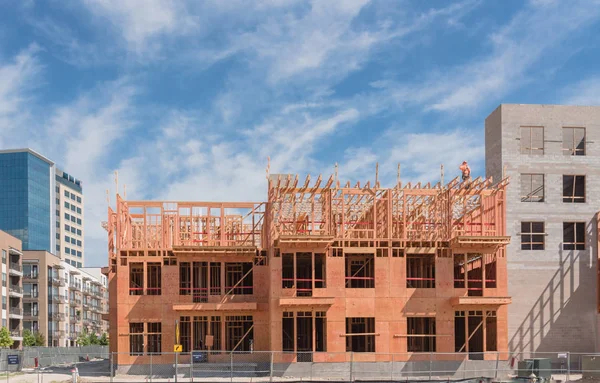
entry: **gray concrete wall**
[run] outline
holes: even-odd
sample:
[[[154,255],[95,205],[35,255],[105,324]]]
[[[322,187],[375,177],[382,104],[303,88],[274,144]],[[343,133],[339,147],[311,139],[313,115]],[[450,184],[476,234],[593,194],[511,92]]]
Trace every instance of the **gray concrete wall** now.
[[[597,312],[597,240],[596,213],[600,208],[600,107],[555,106],[549,105],[510,105],[504,104],[486,119],[486,155],[486,172],[496,178],[499,171],[498,164],[506,167],[506,174],[512,178],[507,194],[507,228],[512,240],[507,250],[509,293],[514,301],[509,307],[509,351],[555,351],[596,352]],[[545,173],[545,202],[520,202],[520,175],[524,173]],[[519,235],[522,221],[545,221],[545,250],[521,250],[521,239]],[[544,155],[520,155],[520,126],[544,126]],[[562,127],[586,127],[586,156],[565,156],[562,152]],[[586,203],[562,203],[562,174],[586,175]],[[582,221],[586,223],[586,250],[572,251],[562,250],[563,232],[563,222]],[[496,143],[499,136],[502,144]]]

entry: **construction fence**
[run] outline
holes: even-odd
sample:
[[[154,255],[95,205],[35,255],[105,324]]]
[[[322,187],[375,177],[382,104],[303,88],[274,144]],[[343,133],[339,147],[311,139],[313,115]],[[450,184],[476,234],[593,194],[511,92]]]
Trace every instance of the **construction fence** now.
[[[2,350],[2,366],[9,368],[8,382],[20,383],[61,382],[70,380],[74,372],[79,382],[264,382],[327,381],[349,382],[358,381],[376,381],[380,382],[453,380],[457,381],[474,380],[506,381],[518,378],[545,380],[552,378],[564,381],[580,379],[584,377],[600,377],[600,354],[576,354],[567,352],[547,353],[440,353],[387,354],[375,353],[340,353],[234,352],[196,351],[192,352],[149,354],[137,355],[110,353],[104,348],[83,347],[55,350],[51,356],[52,349],[27,349],[23,351]],[[8,354],[21,354],[21,364],[18,368],[6,364]]]

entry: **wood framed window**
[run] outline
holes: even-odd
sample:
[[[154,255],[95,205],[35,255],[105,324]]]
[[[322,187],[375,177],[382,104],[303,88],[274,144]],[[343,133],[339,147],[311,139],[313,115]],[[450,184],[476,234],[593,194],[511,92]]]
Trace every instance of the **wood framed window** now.
[[[520,148],[521,154],[536,155],[544,155],[544,127],[521,127]]]
[[[579,127],[563,127],[563,140],[562,147],[563,155],[572,156],[585,156],[585,151],[586,129]]]
[[[585,250],[585,222],[563,222],[563,250]]]
[[[544,184],[544,174],[521,174],[521,202],[544,202],[545,185]]]
[[[586,200],[585,195],[585,175],[563,175],[563,203],[585,203]]]
[[[521,250],[544,250],[545,246],[545,226],[544,222],[521,222]]]

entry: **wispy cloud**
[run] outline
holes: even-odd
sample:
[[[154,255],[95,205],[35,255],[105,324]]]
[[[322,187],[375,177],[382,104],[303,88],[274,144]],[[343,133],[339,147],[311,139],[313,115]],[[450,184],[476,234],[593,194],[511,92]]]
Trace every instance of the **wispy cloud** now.
[[[384,81],[372,83],[376,87],[384,89],[396,103],[423,105],[427,110],[444,111],[460,110],[479,106],[484,102],[499,100],[509,92],[537,79],[536,74],[531,72],[542,59],[551,58],[556,61],[554,53],[560,50],[560,57],[568,56],[569,51],[579,49],[577,44],[565,47],[564,42],[581,31],[584,26],[600,18],[600,7],[590,7],[588,3],[570,3],[550,1],[533,1],[515,14],[509,23],[494,31],[489,36],[490,49],[488,53],[475,58],[469,57],[469,62],[431,74],[424,82],[417,85]]]
[[[573,84],[569,84],[562,92],[563,96],[562,103],[572,105],[600,105],[600,76],[592,76]]]
[[[42,67],[36,55],[39,49],[37,45],[33,44],[26,49],[22,51],[12,59],[5,63],[0,63],[0,145],[9,143],[15,138],[10,136],[13,132],[19,130],[20,125],[26,120],[30,110],[24,107],[29,99],[33,97],[32,91],[39,85],[41,80],[39,76],[42,69]]]
[[[173,35],[185,35],[196,26],[196,21],[189,15],[185,4],[180,2],[155,0],[129,0],[125,1],[115,0],[86,0],[85,3],[94,15],[101,17],[109,21],[126,42],[128,49],[138,55],[154,54],[159,53],[162,41],[158,38]]]

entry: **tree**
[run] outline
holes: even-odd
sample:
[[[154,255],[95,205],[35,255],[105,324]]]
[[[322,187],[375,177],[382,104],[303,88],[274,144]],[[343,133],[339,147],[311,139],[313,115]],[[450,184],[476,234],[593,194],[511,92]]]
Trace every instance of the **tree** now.
[[[2,327],[0,330],[0,348],[8,348],[13,345],[14,341],[11,337],[10,333],[6,327]]]
[[[89,344],[92,345],[98,345],[99,343],[99,339],[96,333],[90,333],[89,336]]]
[[[35,338],[35,346],[45,346],[45,339],[43,335],[40,333],[38,332],[34,334]]]
[[[108,337],[106,333],[103,333],[99,340],[99,344],[104,346],[108,346],[109,344],[109,342]]]
[[[36,337],[30,330],[26,329],[23,332],[23,345],[28,347],[37,346]]]
[[[90,345],[90,340],[88,336],[87,331],[84,330],[82,333],[80,333],[78,337],[76,342],[78,346],[86,346]]]

